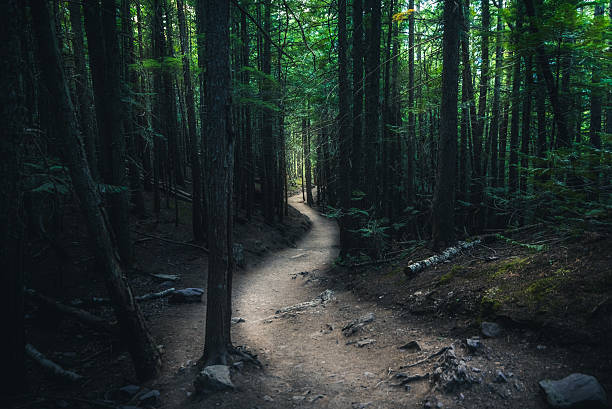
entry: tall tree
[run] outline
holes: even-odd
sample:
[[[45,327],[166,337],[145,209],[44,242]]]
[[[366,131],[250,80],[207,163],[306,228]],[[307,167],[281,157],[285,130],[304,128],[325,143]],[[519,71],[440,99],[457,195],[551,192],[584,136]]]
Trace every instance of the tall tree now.
[[[188,28],[185,16],[185,8],[183,0],[177,0],[177,13],[179,25],[180,41],[182,57],[183,73],[183,80],[185,91],[188,130],[189,140],[191,144],[190,148],[191,156],[191,170],[193,191],[192,210],[192,227],[195,240],[201,241],[204,240],[204,233],[202,223],[202,181],[200,157],[200,139],[197,133],[195,107],[193,86],[191,80],[190,55],[190,48],[188,42]]]
[[[0,395],[7,397],[22,393],[25,388],[25,355],[24,350],[25,342],[23,288],[23,266],[24,222],[21,214],[23,201],[23,195],[20,180],[22,157],[22,145],[24,141],[26,119],[25,98],[23,86],[22,51],[21,32],[24,22],[22,18],[22,2],[18,0],[8,0],[0,3],[0,33],[3,40],[0,45],[0,51],[4,58],[0,71],[0,84],[3,90],[0,105],[0,121],[2,132],[0,140],[0,172],[1,176],[0,181],[0,259],[4,272],[4,283],[2,293],[2,306],[0,316],[4,322],[7,338],[2,353],[3,361],[10,374],[0,389]]]
[[[443,22],[444,28],[442,43],[442,98],[440,108],[440,136],[436,177],[436,182],[433,199],[432,220],[432,242],[434,249],[449,245],[455,239],[454,222],[454,192],[456,159],[457,129],[458,78],[459,72],[459,36],[463,18],[462,13],[462,7],[458,7],[455,0],[444,0]]]
[[[88,40],[90,63],[92,71],[98,127],[100,132],[101,152],[102,180],[106,184],[114,187],[107,189],[110,217],[122,262],[130,265],[133,260],[133,252],[129,228],[129,194],[126,171],[126,146],[122,120],[123,106],[121,95],[121,72],[120,61],[117,57],[119,53],[119,44],[117,34],[116,5],[113,0],[103,0],[101,4],[96,0],[85,3],[85,24]]]
[[[351,170],[349,165],[351,156],[351,130],[350,126],[351,120],[350,104],[349,100],[350,96],[350,90],[347,66],[348,62],[347,56],[348,42],[346,18],[346,0],[338,0],[338,79],[339,87],[338,91],[339,105],[338,115],[339,125],[339,134],[338,138],[339,152],[339,190],[340,206],[343,212],[347,212],[350,207],[351,190],[350,181]],[[340,220],[340,243],[342,255],[346,255],[350,250],[351,245],[350,240],[350,231],[351,226],[348,215],[344,214]]]
[[[80,136],[73,107],[61,63],[52,20],[51,20],[46,0],[31,0],[32,19],[38,42],[39,59],[43,80],[55,102],[53,112],[57,119],[58,133],[61,137],[61,150],[83,213],[93,247],[98,267],[103,275],[120,329],[121,337],[132,357],[138,378],[144,380],[154,377],[159,373],[161,363],[161,355],[146,326],[143,315],[133,297],[130,286],[126,279],[111,239],[110,230],[106,223],[106,217],[96,185],[92,179]]]
[[[232,210],[233,164],[234,157],[233,148],[234,137],[231,127],[231,94],[229,49],[230,51],[229,19],[230,1],[198,0],[205,3],[205,20],[206,24],[205,51],[207,92],[205,101],[207,115],[205,123],[203,140],[207,143],[205,166],[206,183],[205,188],[206,207],[208,224],[208,245],[209,249],[208,268],[208,283],[205,342],[203,360],[208,365],[226,363],[231,352],[231,340],[230,336],[231,316],[232,247],[233,214]]]
[[[352,151],[352,165],[351,180],[353,189],[360,189],[362,186],[363,174],[363,125],[364,121],[363,114],[363,98],[364,94],[363,69],[363,62],[364,58],[363,51],[364,45],[363,32],[363,0],[353,0],[352,9],[353,31],[352,39],[353,89],[353,122],[352,127],[353,135],[352,142],[353,146]]]
[[[377,203],[377,158],[379,150],[380,140],[380,57],[381,25],[381,0],[365,0],[365,16],[364,20],[366,49],[365,60],[365,140],[364,164],[368,163],[370,167],[365,173],[367,200],[369,206]]]

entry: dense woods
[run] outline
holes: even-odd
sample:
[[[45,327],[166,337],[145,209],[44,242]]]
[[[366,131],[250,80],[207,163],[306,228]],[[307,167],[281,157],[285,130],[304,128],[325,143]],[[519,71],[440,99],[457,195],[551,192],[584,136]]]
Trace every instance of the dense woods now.
[[[541,223],[563,232],[590,229],[609,232],[612,227],[612,148],[611,33],[612,3],[569,0],[445,0],[431,3],[414,0],[260,1],[148,0],[3,0],[0,11],[2,42],[2,139],[0,143],[0,260],[6,270],[2,310],[9,341],[2,351],[11,379],[2,386],[6,395],[22,391],[25,380],[24,288],[33,286],[28,262],[41,247],[59,248],[58,238],[70,232],[62,220],[72,213],[87,230],[92,266],[104,281],[123,343],[131,356],[137,376],[144,380],[156,377],[164,360],[132,291],[129,278],[138,263],[134,249],[141,220],[160,220],[170,212],[174,224],[190,225],[190,243],[208,254],[207,310],[202,363],[227,365],[236,356],[250,356],[231,344],[232,284],[237,252],[233,236],[234,224],[250,224],[259,213],[267,225],[282,224],[288,216],[288,198],[300,192],[305,202],[338,223],[340,234],[339,266],[388,260],[393,243],[423,244],[440,251],[470,237]],[[35,289],[54,297],[61,298],[61,285]]]

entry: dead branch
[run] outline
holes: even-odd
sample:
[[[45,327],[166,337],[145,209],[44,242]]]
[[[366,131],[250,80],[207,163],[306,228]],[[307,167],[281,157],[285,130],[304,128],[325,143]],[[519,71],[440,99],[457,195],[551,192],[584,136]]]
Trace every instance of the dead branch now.
[[[30,344],[26,344],[25,349],[27,355],[37,363],[50,374],[55,377],[67,380],[73,382],[79,381],[84,378],[82,376],[72,371],[66,370],[57,364],[47,358],[33,346]]]

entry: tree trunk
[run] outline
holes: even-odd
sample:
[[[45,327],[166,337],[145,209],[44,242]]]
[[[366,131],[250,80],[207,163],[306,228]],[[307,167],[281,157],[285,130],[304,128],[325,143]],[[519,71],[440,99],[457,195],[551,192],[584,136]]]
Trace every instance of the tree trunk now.
[[[138,377],[143,380],[155,377],[159,372],[161,364],[161,357],[156,345],[147,328],[141,312],[132,295],[131,288],[126,280],[110,237],[110,233],[97,188],[91,176],[79,133],[64,74],[61,68],[59,54],[47,5],[44,0],[31,0],[33,24],[37,32],[39,56],[43,79],[55,103],[53,107],[62,140],[62,151],[65,162],[68,166],[73,186],[81,206],[97,260],[97,264],[104,276],[105,281],[121,331],[121,337],[132,357]]]
[[[363,179],[363,99],[364,92],[363,71],[363,51],[364,45],[363,32],[363,0],[353,0],[352,9],[353,25],[352,48],[353,78],[353,121],[352,128],[353,134],[351,159],[352,159],[351,185],[353,190],[363,189],[362,185]]]
[[[503,75],[503,46],[502,39],[503,21],[501,16],[502,10],[502,1],[500,0],[500,7],[498,7],[498,11],[496,33],[496,48],[494,90],[492,108],[492,114],[490,128],[489,132],[491,148],[490,163],[490,169],[489,174],[492,187],[497,187],[498,173],[498,147],[500,120],[501,114],[500,105],[501,83],[501,79]]]
[[[338,73],[339,89],[338,93],[339,103],[338,119],[339,125],[339,134],[338,138],[339,152],[339,190],[338,194],[343,215],[340,219],[340,239],[341,255],[346,256],[350,251],[352,246],[350,229],[353,227],[350,218],[346,213],[350,207],[351,190],[350,181],[351,170],[349,165],[351,160],[351,130],[350,126],[351,120],[350,104],[349,100],[351,90],[350,90],[347,67],[348,63],[347,54],[348,45],[346,19],[346,0],[338,0]]]
[[[190,143],[192,184],[193,199],[192,204],[192,227],[195,241],[203,241],[205,237],[202,224],[202,179],[200,159],[200,148],[199,137],[197,133],[195,107],[193,86],[191,80],[190,57],[189,59],[190,49],[188,42],[188,29],[185,18],[184,5],[183,0],[177,0],[177,11],[179,26],[183,71],[183,79],[185,90],[185,95],[187,115],[187,123]]]
[[[365,0],[365,17],[364,21],[367,52],[365,56],[365,114],[364,163],[366,203],[366,208],[377,203],[377,180],[377,168],[380,139],[380,102],[379,97],[380,87],[380,51],[381,29],[381,0]],[[365,163],[369,164],[366,172]]]
[[[85,4],[85,23],[88,39],[89,52],[95,96],[97,120],[102,148],[102,179],[105,184],[115,186],[106,190],[110,211],[110,218],[122,262],[129,266],[133,260],[133,252],[129,228],[129,192],[125,168],[126,162],[126,147],[122,124],[123,104],[121,100],[121,73],[118,56],[119,48],[116,25],[116,5],[113,0],[102,0],[102,6],[95,0]]]
[[[253,149],[252,135],[251,112],[249,105],[245,104],[243,108],[244,114],[244,136],[245,164],[246,176],[245,180],[246,186],[244,186],[246,193],[246,207],[247,219],[251,220],[254,202],[254,172]],[[250,81],[250,77],[248,69],[250,65],[250,59],[249,57],[250,51],[248,29],[247,21],[245,13],[241,13],[241,29],[242,51],[242,64],[244,68],[242,75],[242,81],[244,88],[248,87]],[[243,7],[248,4],[246,2]]]
[[[459,37],[462,20],[462,7],[457,5],[456,0],[444,0],[444,10],[443,14],[444,30],[442,45],[443,66],[442,73],[442,99],[440,109],[440,137],[436,178],[436,182],[433,200],[432,219],[432,246],[437,249],[446,247],[455,240],[454,221],[454,193],[456,158],[457,130],[457,110],[459,63]]]
[[[590,112],[590,117],[589,138],[592,146],[598,149],[602,146],[600,133],[602,129],[602,99],[603,89],[600,89],[601,75],[601,70],[598,65],[598,60],[597,58],[592,69]],[[595,5],[594,17],[597,20],[603,16],[604,9],[603,5]]]
[[[522,124],[521,137],[521,156],[520,160],[521,164],[520,177],[520,192],[524,195],[527,191],[527,174],[529,170],[529,150],[531,126],[531,106],[533,83],[532,56],[529,54],[524,57],[525,63],[525,89],[523,99]]]
[[[207,211],[209,247],[207,304],[205,342],[203,360],[207,365],[218,364],[226,364],[231,345],[230,331],[231,314],[232,244],[233,215],[232,210],[233,160],[233,133],[231,129],[231,105],[229,18],[230,2],[206,0],[206,24],[205,51],[207,91],[206,96],[207,118],[203,140],[207,143],[205,166]]]
[[[518,166],[519,158],[518,154],[519,144],[519,126],[520,104],[521,71],[520,66],[520,57],[516,51],[514,57],[515,58],[514,65],[512,92],[511,96],[512,104],[512,114],[510,128],[510,149],[508,179],[509,192],[512,196],[517,193],[519,187],[518,182]]]
[[[80,128],[84,142],[88,161],[89,162],[94,180],[99,180],[98,172],[96,141],[96,126],[94,114],[92,111],[93,101],[89,85],[89,77],[86,66],[83,39],[83,28],[81,6],[80,2],[69,2],[71,27],[73,32],[72,41],[77,79],[76,80],[76,90],[78,105],[79,120]]]
[[[0,47],[0,53],[4,56],[0,71],[0,82],[2,93],[0,108],[0,126],[2,130],[0,141],[0,173],[2,177],[0,181],[0,261],[3,267],[2,305],[0,314],[6,336],[2,354],[5,369],[9,375],[0,387],[0,395],[6,397],[20,394],[26,389],[25,374],[25,343],[23,289],[23,249],[24,239],[22,207],[23,195],[20,178],[22,161],[22,145],[25,140],[26,113],[23,83],[22,50],[27,50],[26,44],[21,44],[21,34],[24,29],[22,2],[18,0],[7,0],[0,4],[0,32],[2,40]]]

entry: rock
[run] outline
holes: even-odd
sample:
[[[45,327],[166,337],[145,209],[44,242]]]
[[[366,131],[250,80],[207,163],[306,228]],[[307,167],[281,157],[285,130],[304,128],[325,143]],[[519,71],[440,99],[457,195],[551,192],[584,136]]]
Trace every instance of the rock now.
[[[506,376],[501,370],[497,370],[495,380],[495,382],[500,383],[507,383],[508,381],[507,377]]]
[[[342,329],[343,334],[347,337],[356,333],[367,324],[375,320],[375,316],[372,312],[356,319],[345,325]]]
[[[377,376],[373,373],[369,372],[365,371],[367,372],[364,372],[364,376],[367,378],[374,378]]]
[[[547,346],[543,345],[537,345],[536,348],[538,350],[543,350],[547,349]]]
[[[305,400],[305,396],[298,395],[294,395],[292,398],[293,401],[296,402],[301,402]]]
[[[480,350],[483,346],[483,345],[479,338],[478,337],[474,337],[466,340],[466,343],[470,352],[476,352]]]
[[[231,319],[231,323],[233,324],[237,324],[240,323],[245,322],[245,319],[241,317],[234,317]]]
[[[413,340],[407,343],[400,347],[399,346],[400,351],[406,351],[414,353],[415,352],[421,351],[422,349],[418,343],[418,342]]]
[[[273,398],[268,395],[264,395],[263,398],[265,401],[269,402],[273,402],[274,400]]]
[[[241,268],[245,266],[244,247],[242,244],[238,243],[234,243],[233,245],[233,249],[232,250],[234,263]]]
[[[481,327],[481,331],[484,336],[490,338],[494,338],[499,336],[502,332],[502,330],[501,326],[496,323],[490,322],[482,322]]]
[[[138,397],[138,399],[142,405],[150,405],[156,403],[160,396],[160,394],[159,390],[152,390],[145,393]]]
[[[195,389],[199,392],[209,392],[234,389],[234,385],[231,381],[229,367],[225,365],[211,365],[202,370],[194,382]]]
[[[375,343],[375,340],[373,339],[366,339],[357,342],[357,346],[361,348],[362,347]]]
[[[595,377],[588,375],[578,373],[574,373],[560,380],[541,380],[539,384],[546,394],[547,400],[551,407],[562,409],[574,409],[583,408],[594,409],[607,407],[607,398],[604,390]]]
[[[372,404],[372,402],[368,402],[364,403],[355,402],[351,404],[352,409],[364,409],[370,407]]]
[[[179,303],[198,303],[202,301],[202,295],[204,294],[204,290],[200,288],[184,288],[186,289],[176,290],[170,295],[169,302],[178,304]]]
[[[120,398],[127,399],[131,398],[137,394],[140,390],[140,386],[136,385],[126,385],[118,390]]]

